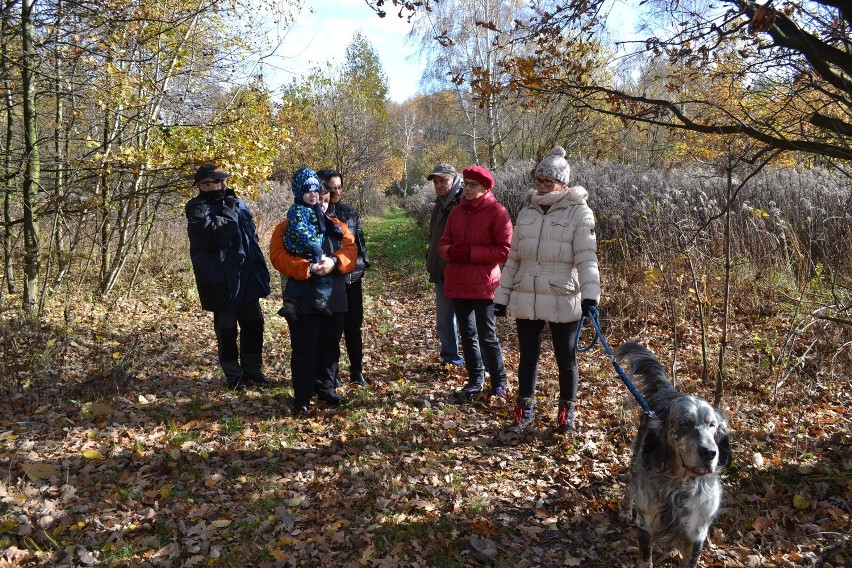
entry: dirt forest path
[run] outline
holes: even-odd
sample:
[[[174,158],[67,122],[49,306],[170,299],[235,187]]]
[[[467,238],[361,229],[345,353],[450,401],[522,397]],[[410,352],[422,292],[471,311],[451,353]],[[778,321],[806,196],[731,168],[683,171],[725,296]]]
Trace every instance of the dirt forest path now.
[[[549,433],[556,414],[556,377],[549,349],[543,353],[537,431],[517,437],[503,433],[512,412],[517,357],[512,319],[498,323],[513,392],[506,398],[458,406],[447,396],[465,380],[462,369],[440,365],[433,328],[431,291],[418,258],[403,259],[391,249],[409,226],[373,228],[374,266],[367,275],[366,373],[370,388],[342,387],[347,403],[336,410],[317,403],[305,420],[289,417],[288,333],[274,296],[263,302],[267,318],[267,370],[277,387],[240,394],[224,391],[215,367],[213,329],[190,295],[160,294],[103,305],[79,304],[60,309],[42,331],[12,340],[4,351],[4,369],[10,376],[27,371],[0,410],[0,566],[349,566],[399,567],[503,566],[634,566],[635,532],[626,520],[622,501],[637,410],[599,349],[580,358],[581,382],[577,436],[555,437]],[[702,559],[709,566],[849,566],[851,455],[849,445],[849,405],[827,403],[838,391],[807,400],[808,422],[756,397],[734,392],[730,402],[736,464],[723,476],[726,500]],[[803,453],[790,433],[804,428],[811,445]]]

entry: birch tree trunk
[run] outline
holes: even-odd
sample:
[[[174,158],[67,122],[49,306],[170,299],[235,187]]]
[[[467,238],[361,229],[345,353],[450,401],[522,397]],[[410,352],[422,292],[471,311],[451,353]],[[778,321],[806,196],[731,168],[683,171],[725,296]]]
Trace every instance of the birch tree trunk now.
[[[12,95],[11,67],[8,63],[7,43],[3,42],[0,46],[0,74],[2,74],[2,83],[6,124],[4,146],[3,173],[3,252],[4,270],[7,291],[11,294],[15,294],[16,290],[12,260],[12,222],[11,215],[13,190],[12,157],[14,130],[14,107]],[[0,37],[7,37],[7,18],[3,16],[0,31]]]

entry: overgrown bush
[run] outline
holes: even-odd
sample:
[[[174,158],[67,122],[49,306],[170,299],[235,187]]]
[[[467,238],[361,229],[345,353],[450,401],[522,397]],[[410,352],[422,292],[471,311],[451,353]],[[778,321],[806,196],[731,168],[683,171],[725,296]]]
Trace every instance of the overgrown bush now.
[[[494,173],[495,181],[494,196],[505,206],[514,222],[524,205],[525,197],[533,187],[531,173],[536,163],[530,160],[508,162],[504,167]]]
[[[723,256],[726,183],[717,173],[678,169],[671,170],[651,169],[616,163],[571,160],[571,183],[582,185],[589,191],[589,204],[596,213],[601,257],[611,264],[628,261],[640,269],[647,266],[668,267],[688,256],[696,263],[708,263]],[[749,269],[762,276],[768,271],[791,272],[799,283],[813,278],[819,265],[826,275],[849,274],[852,264],[847,244],[852,241],[852,216],[849,180],[828,170],[767,169],[748,181],[735,197],[730,210],[732,255],[736,262],[748,261]],[[152,286],[185,289],[193,287],[183,206],[187,196],[174,194],[159,210],[159,216],[146,244],[131,251],[116,292]],[[99,265],[94,224],[75,226],[71,240],[75,251],[66,272],[70,276],[54,291],[61,294],[70,287],[96,294]],[[256,199],[246,198],[257,222],[262,248],[266,249],[272,229],[284,216],[293,199],[287,183],[269,182]],[[515,219],[532,187],[530,174],[534,161],[512,161],[495,171],[495,195]],[[422,230],[427,226],[435,195],[431,182],[412,186],[403,203]],[[387,208],[389,197],[372,197],[361,215],[368,217]],[[45,256],[48,287],[53,284],[56,261]],[[345,192],[343,200],[359,207],[357,192]],[[43,220],[42,237],[50,235],[50,217]]]
[[[409,195],[403,204],[415,220],[418,227],[427,229],[430,218],[431,211],[434,205],[435,199],[434,189],[432,183],[427,181],[426,183],[417,185],[411,187]]]
[[[723,214],[726,208],[727,192],[726,179],[712,172],[696,170],[653,170],[624,164],[571,160],[571,185],[583,185],[589,192],[589,204],[596,213],[602,254],[613,259],[648,261],[650,256],[660,260],[680,256],[688,248],[700,256],[720,257],[724,245]],[[732,252],[736,258],[747,258],[759,268],[776,267],[779,262],[795,270],[801,277],[809,278],[818,263],[831,267],[832,271],[847,272],[852,268],[847,243],[852,242],[852,186],[848,179],[825,170],[766,169],[748,181],[733,197],[730,210]],[[532,187],[530,175],[535,163],[531,161],[514,161],[495,171],[495,195],[515,219]],[[415,186],[405,204],[420,227],[426,227],[434,201],[434,192],[430,182]]]

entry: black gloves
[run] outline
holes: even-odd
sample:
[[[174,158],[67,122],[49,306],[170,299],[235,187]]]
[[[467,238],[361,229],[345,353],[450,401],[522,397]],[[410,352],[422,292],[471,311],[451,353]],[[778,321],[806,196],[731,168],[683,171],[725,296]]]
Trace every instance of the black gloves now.
[[[582,315],[586,317],[591,318],[592,308],[597,313],[597,301],[590,299],[583,299],[581,303]]]
[[[507,306],[502,304],[496,304],[495,302],[494,307],[494,313],[496,317],[502,317],[506,316],[507,312]]]

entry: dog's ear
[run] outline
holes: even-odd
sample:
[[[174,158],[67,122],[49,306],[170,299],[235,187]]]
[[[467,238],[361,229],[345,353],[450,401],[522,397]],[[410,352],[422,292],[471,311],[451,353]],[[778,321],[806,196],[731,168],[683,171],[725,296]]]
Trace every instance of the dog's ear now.
[[[719,467],[725,467],[731,462],[731,450],[729,436],[729,429],[727,419],[717,411],[717,419],[719,425],[716,432],[715,439],[719,454],[718,461]]]
[[[654,418],[647,418],[646,426],[642,441],[642,457],[646,467],[653,467],[665,461],[668,455],[668,418],[652,417]]]

